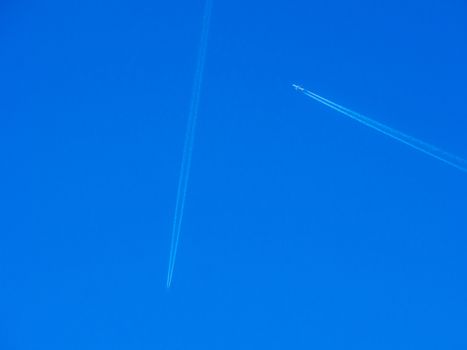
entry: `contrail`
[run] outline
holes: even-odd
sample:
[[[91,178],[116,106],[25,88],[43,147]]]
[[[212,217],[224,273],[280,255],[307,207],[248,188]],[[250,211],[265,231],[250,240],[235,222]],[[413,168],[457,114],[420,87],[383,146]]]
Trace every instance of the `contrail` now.
[[[195,130],[198,113],[201,87],[202,83],[205,61],[212,5],[212,0],[207,0],[205,5],[201,37],[192,93],[192,97],[187,126],[179,179],[175,210],[174,214],[170,252],[167,279],[167,288],[170,288],[172,280],[180,233],[184,209],[192,156]]]
[[[319,102],[355,120],[382,133],[407,145],[415,149],[431,156],[464,172],[467,172],[467,161],[462,158],[451,154],[423,141],[403,133],[383,124],[349,109],[322,97],[317,94],[303,88],[303,87],[293,84],[292,86],[297,90]]]

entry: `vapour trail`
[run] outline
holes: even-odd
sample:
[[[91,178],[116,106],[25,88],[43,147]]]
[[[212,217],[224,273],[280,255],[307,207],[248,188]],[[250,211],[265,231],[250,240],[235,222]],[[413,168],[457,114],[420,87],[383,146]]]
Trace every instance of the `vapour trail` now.
[[[467,172],[467,161],[462,158],[451,154],[423,141],[403,133],[390,127],[333,102],[318,95],[297,85],[293,85],[297,90],[319,102],[355,120],[409,146],[433,157],[464,172]]]
[[[187,125],[186,133],[179,178],[177,195],[173,223],[171,243],[167,279],[167,288],[170,288],[172,281],[175,262],[179,241],[182,220],[183,216],[192,157],[196,124],[198,113],[201,89],[206,55],[207,43],[212,6],[212,0],[206,0],[204,12],[201,37],[193,88],[192,92],[192,96]]]

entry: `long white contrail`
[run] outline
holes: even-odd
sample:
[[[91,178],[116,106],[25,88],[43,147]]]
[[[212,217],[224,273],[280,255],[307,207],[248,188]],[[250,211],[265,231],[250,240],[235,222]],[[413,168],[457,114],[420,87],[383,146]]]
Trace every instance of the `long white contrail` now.
[[[309,97],[359,122],[380,132],[409,146],[433,157],[462,171],[467,172],[467,161],[462,158],[451,154],[423,141],[403,133],[383,124],[349,109],[322,97],[317,94],[303,88],[303,87],[293,84],[294,88]]]
[[[182,220],[183,216],[190,170],[192,157],[196,124],[198,113],[202,81],[206,55],[207,44],[212,6],[212,0],[207,0],[205,5],[201,37],[192,93],[192,97],[187,126],[178,186],[175,210],[174,214],[170,252],[167,279],[167,289],[171,286],[176,257],[179,241]]]

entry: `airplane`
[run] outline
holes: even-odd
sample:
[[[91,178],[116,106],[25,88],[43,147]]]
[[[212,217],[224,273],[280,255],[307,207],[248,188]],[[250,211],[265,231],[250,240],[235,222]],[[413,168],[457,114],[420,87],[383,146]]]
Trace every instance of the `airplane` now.
[[[295,89],[300,91],[304,91],[304,88],[296,84],[292,84],[292,85]]]

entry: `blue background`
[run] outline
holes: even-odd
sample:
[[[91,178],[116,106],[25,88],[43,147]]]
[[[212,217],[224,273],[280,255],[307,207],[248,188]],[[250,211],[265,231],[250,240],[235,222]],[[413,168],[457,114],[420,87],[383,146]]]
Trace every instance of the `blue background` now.
[[[214,1],[213,13],[188,195],[173,285],[168,292],[165,283],[176,190],[202,22],[203,1],[2,1],[0,9],[0,349],[467,349],[467,283],[466,279],[467,185],[466,174],[371,130],[294,91],[290,83],[297,83],[327,98],[462,157],[467,157],[466,119],[467,73],[467,4],[462,0],[440,1]]]

